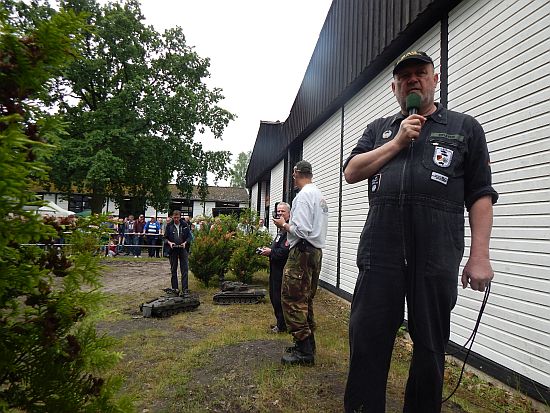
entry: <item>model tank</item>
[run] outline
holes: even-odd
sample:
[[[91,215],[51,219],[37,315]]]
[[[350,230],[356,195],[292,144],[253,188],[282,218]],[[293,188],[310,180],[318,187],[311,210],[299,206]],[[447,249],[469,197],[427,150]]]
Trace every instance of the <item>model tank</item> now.
[[[143,317],[167,317],[180,312],[195,310],[200,304],[200,302],[197,294],[185,292],[180,295],[177,290],[165,289],[166,295],[140,305],[140,309],[143,313]]]
[[[219,304],[256,304],[264,301],[266,293],[265,289],[239,282],[226,281],[221,284],[221,292],[214,294],[213,299],[214,303]]]

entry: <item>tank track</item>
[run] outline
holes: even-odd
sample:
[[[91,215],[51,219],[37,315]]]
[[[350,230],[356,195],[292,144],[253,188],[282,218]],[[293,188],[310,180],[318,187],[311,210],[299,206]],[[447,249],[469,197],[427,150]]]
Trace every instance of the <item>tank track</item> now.
[[[214,303],[222,305],[237,304],[257,304],[263,302],[265,298],[265,295],[261,296],[261,295],[256,296],[238,297],[233,297],[225,295],[220,295],[216,294],[213,298]]]

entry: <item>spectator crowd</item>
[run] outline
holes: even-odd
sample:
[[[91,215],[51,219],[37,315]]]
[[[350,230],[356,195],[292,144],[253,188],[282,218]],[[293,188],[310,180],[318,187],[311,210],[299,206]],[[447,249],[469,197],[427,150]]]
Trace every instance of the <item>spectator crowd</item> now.
[[[128,217],[122,218],[110,217],[106,225],[111,229],[111,235],[106,249],[104,254],[112,257],[120,255],[128,256],[132,256],[136,258],[141,258],[143,252],[147,251],[149,257],[152,258],[168,257],[168,247],[165,241],[165,233],[168,225],[172,219],[171,217],[163,218],[151,217],[147,219],[143,214],[139,215],[137,219],[131,213]],[[199,228],[200,223],[193,224],[189,216],[182,216],[183,220],[189,228],[192,234],[194,230]],[[189,251],[190,244],[186,247]]]

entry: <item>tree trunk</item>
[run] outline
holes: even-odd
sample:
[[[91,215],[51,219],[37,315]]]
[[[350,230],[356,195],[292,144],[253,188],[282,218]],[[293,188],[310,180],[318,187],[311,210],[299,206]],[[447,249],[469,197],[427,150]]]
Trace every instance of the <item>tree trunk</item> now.
[[[92,213],[97,214],[103,213],[102,212],[103,208],[105,204],[106,198],[103,194],[93,193],[90,200],[90,205]]]

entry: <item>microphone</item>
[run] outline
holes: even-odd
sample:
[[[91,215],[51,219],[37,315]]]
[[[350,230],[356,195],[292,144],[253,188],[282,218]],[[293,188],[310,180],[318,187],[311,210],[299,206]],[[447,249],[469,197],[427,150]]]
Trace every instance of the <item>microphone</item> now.
[[[420,107],[421,102],[421,98],[418,94],[414,93],[410,93],[406,98],[406,107],[409,116],[414,114],[418,114],[418,111]]]

